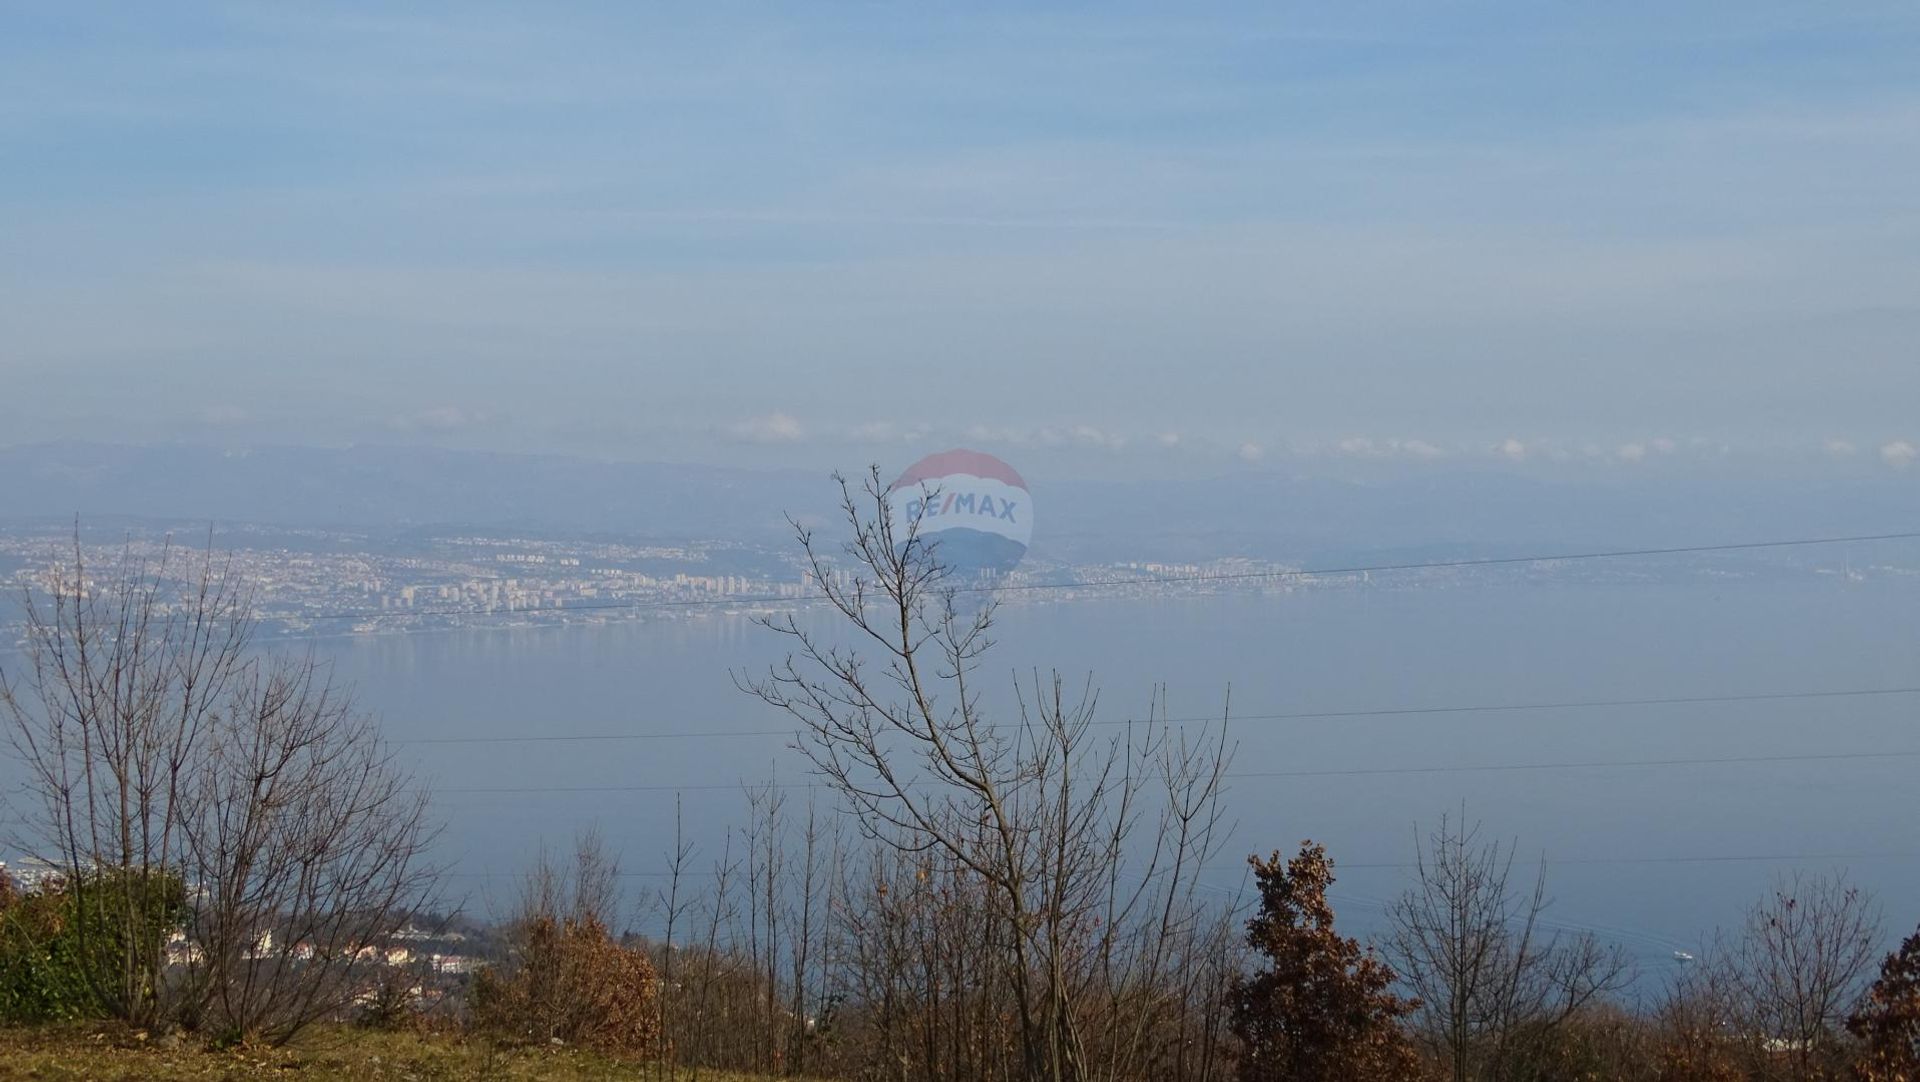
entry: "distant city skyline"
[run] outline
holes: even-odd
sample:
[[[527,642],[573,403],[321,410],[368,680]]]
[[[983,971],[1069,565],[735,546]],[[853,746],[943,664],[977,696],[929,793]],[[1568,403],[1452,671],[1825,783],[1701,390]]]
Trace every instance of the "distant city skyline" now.
[[[1920,16],[1905,6],[1759,4],[1514,8],[1508,5],[1048,9],[706,8],[669,14],[629,6],[31,7],[8,11],[0,51],[0,445],[67,439],[228,445],[393,443],[759,466],[845,466],[973,445],[1064,475],[1481,466],[1648,471],[1685,464],[1920,472],[1920,188]]]

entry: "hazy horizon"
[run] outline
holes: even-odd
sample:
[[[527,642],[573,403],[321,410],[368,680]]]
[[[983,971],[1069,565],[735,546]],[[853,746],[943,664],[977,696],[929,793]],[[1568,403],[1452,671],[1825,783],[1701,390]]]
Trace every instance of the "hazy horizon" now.
[[[0,767],[0,999],[0,1058],[202,1073],[241,1061],[310,1073],[473,1072],[1157,1082],[1243,1078],[1835,1077],[1920,1068],[1920,857],[1911,828],[1920,686],[1920,5],[1863,3],[1054,4],[251,3],[102,4],[0,4]]]

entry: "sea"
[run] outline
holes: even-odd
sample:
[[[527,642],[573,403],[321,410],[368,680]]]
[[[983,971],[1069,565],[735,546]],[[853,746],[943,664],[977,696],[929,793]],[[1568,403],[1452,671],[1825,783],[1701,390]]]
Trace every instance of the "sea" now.
[[[1655,971],[1680,964],[1792,875],[1840,875],[1877,897],[1891,937],[1920,921],[1920,580],[1898,576],[1804,575],[1683,581],[1394,583],[1169,599],[1083,597],[1002,605],[974,678],[990,718],[1018,710],[1017,688],[1060,675],[1071,693],[1093,690],[1097,720],[1117,723],[1161,712],[1199,737],[1224,723],[1232,755],[1224,806],[1233,831],[1203,873],[1210,895],[1244,899],[1246,856],[1321,842],[1335,861],[1339,924],[1357,936],[1382,934],[1384,906],[1410,885],[1419,840],[1442,820],[1477,824],[1482,841],[1512,847],[1517,886],[1545,872],[1550,927],[1595,932]],[[791,808],[831,806],[794,745],[796,722],[739,688],[788,656],[795,643],[744,614],[712,610],[579,626],[338,637],[309,644],[384,727],[398,758],[434,787],[452,899],[477,912],[499,911],[541,852],[564,853],[580,831],[594,828],[619,855],[637,929],[658,918],[650,903],[677,837],[694,847],[693,867],[709,870],[747,814],[747,786],[783,785]],[[839,618],[816,607],[795,614],[801,628],[840,642]]]

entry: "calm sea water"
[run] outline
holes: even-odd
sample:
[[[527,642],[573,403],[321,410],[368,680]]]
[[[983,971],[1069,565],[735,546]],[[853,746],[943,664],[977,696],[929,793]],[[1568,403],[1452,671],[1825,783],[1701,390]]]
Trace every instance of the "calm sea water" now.
[[[1920,695],[1276,720],[1257,715],[1920,686],[1920,584],[1831,580],[1700,585],[1363,588],[1177,601],[1091,601],[1002,608],[988,670],[1003,704],[1015,675],[1051,669],[1098,684],[1102,718],[1139,716],[1162,683],[1174,716],[1218,715],[1231,689],[1235,754],[1229,809],[1238,827],[1209,881],[1227,892],[1242,884],[1239,857],[1315,839],[1339,862],[1340,920],[1358,934],[1377,929],[1380,903],[1405,887],[1416,828],[1464,809],[1491,836],[1516,840],[1524,860],[1546,858],[1553,919],[1613,936],[1656,967],[1727,923],[1787,870],[1845,871],[1885,902],[1891,933],[1920,921],[1920,829],[1912,800],[1920,770]],[[456,895],[477,910],[497,909],[542,845],[565,847],[579,828],[596,825],[620,851],[637,896],[649,889],[671,843],[676,796],[705,866],[744,811],[741,783],[809,780],[786,736],[668,736],[792,728],[786,718],[735,689],[730,672],[764,670],[789,644],[742,617],[717,614],[637,624],[329,639],[314,646],[398,742],[472,736],[654,735],[642,740],[472,744],[403,743],[400,752],[436,781]],[[1769,762],[1644,765],[1647,760],[1829,756]],[[536,791],[546,787],[607,787],[595,792]]]
[[[1744,581],[1725,585],[1355,589],[1172,602],[1100,601],[1002,608],[991,670],[1004,685],[1038,667],[1097,682],[1103,717],[1136,716],[1164,683],[1173,715],[1215,715],[1231,693],[1235,740],[1232,855],[1322,841],[1341,864],[1342,919],[1362,933],[1377,926],[1378,904],[1405,886],[1416,827],[1461,810],[1532,859],[1546,858],[1555,920],[1601,930],[1655,961],[1695,944],[1791,868],[1846,872],[1882,897],[1895,927],[1920,920],[1920,838],[1911,801],[1920,755],[1686,765],[1591,766],[1594,762],[1920,752],[1920,695],[1274,720],[1254,715],[1920,686],[1920,587],[1884,583]],[[319,647],[398,741],[454,736],[708,733],[789,727],[782,716],[736,690],[729,672],[763,670],[788,644],[742,617],[715,615],[647,623],[332,640]],[[596,824],[620,849],[630,872],[657,870],[670,843],[677,788],[691,837],[709,860],[745,803],[733,785],[770,779],[804,783],[804,765],[780,735],[405,747],[441,787],[654,786],[643,791],[443,793],[448,853],[470,898],[491,900],[544,844],[565,845],[578,828]],[[1208,874],[1225,890],[1242,881],[1234,858]],[[1317,771],[1404,771],[1303,776]]]

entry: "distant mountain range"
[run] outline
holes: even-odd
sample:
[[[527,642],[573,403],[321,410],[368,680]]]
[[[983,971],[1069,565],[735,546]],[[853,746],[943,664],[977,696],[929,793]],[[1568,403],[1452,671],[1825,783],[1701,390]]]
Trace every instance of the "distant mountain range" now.
[[[1598,546],[1686,544],[1920,529],[1920,470],[1864,476],[1729,477],[1653,471],[1602,481],[1555,481],[1520,474],[1425,468],[1366,482],[1257,472],[1191,481],[1070,481],[1028,476],[1035,504],[1034,554],[1078,560],[1153,558],[1182,561],[1229,555],[1327,560],[1395,554],[1417,556],[1553,551]],[[385,446],[225,450],[195,445],[132,446],[69,442],[0,448],[0,522],[135,519],[175,523],[236,522],[390,532],[466,529],[551,535],[730,539],[774,544],[787,537],[786,514],[818,522],[833,514],[835,493],[826,475],[799,469],[762,470]]]
[[[811,489],[824,493],[823,479],[798,471],[768,472],[408,447],[369,446],[334,449],[278,447],[226,450],[192,445],[132,446],[56,442],[0,450],[0,519],[127,517],[173,521],[235,521],[276,525],[383,530],[449,527],[629,535],[773,537],[785,532],[783,511]]]

